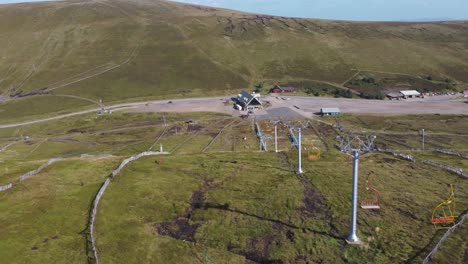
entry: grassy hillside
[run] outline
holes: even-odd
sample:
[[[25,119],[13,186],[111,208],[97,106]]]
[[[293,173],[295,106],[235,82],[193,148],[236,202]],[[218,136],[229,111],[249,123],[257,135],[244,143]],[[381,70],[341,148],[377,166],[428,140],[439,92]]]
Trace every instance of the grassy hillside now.
[[[360,159],[360,200],[373,198],[366,190],[365,177],[371,175],[372,184],[380,191],[382,208],[378,211],[368,211],[358,208],[358,234],[364,243],[360,246],[349,246],[344,240],[349,231],[352,164],[349,157],[331,147],[336,137],[333,127],[311,120],[311,126],[303,131],[303,144],[308,148],[313,145],[321,149],[321,160],[313,161],[307,159],[308,151],[304,150],[303,175],[296,175],[297,151],[291,145],[285,127],[279,129],[279,153],[273,152],[272,141],[268,140],[269,152],[259,152],[257,140],[250,121],[212,113],[169,114],[161,113],[115,113],[107,116],[84,115],[16,128],[0,129],[0,186],[11,182],[15,184],[12,189],[0,193],[1,225],[0,255],[8,262],[31,263],[58,262],[84,263],[91,252],[86,247],[86,224],[91,201],[104,180],[123,159],[150,148],[158,149],[160,142],[167,151],[175,150],[171,155],[143,158],[130,164],[112,181],[102,199],[97,215],[96,240],[101,262],[112,263],[140,263],[145,262],[174,263],[225,263],[420,263],[441,237],[444,231],[436,231],[430,221],[432,209],[448,195],[447,184],[454,184],[457,202],[456,213],[460,215],[468,209],[468,179],[419,162],[423,159],[430,159],[467,169],[466,159],[430,151],[409,153],[417,155],[418,162],[405,161],[384,153],[367,154]],[[444,146],[463,153],[467,147],[464,132],[467,128],[466,116],[401,116],[389,118],[379,127],[379,116],[348,115],[339,120],[345,128],[358,132],[364,130],[377,134],[377,145],[390,147],[399,146],[402,152],[417,147],[417,131],[421,125],[427,128],[427,145],[442,144],[438,137],[454,139],[443,141]],[[467,230],[465,226],[452,234],[437,253],[435,263],[466,263],[466,238]],[[17,177],[37,167],[51,157],[64,157],[36,175],[22,182],[17,182]],[[259,123],[265,133],[272,137],[271,124],[266,121]],[[20,134],[31,136],[29,142],[19,139]],[[190,118],[196,122],[190,128],[184,121]],[[333,118],[322,118],[327,122],[334,122]]]
[[[295,176],[283,154],[267,153],[261,155],[249,153],[218,153],[214,155],[196,154],[165,158],[164,165],[156,165],[153,158],[145,158],[129,166],[111,186],[103,201],[97,224],[98,234],[98,246],[101,250],[101,260],[110,263],[138,263],[158,260],[162,263],[169,263],[176,259],[180,263],[203,262],[206,253],[216,263],[413,263],[419,263],[443,232],[435,232],[429,221],[434,201],[447,196],[446,183],[457,183],[458,208],[466,208],[466,188],[467,181],[439,170],[434,174],[432,168],[398,160],[387,155],[372,155],[361,159],[361,175],[374,174],[373,182],[382,194],[382,210],[372,212],[359,209],[359,236],[365,243],[361,246],[348,246],[343,238],[348,236],[351,187],[351,165],[342,157],[330,155],[317,162],[305,161],[305,176]],[[455,242],[438,255],[440,263],[462,263],[466,245],[461,240],[466,231],[461,230],[453,234]],[[369,198],[363,179],[360,188],[361,199]],[[293,165],[297,162],[291,152],[289,158]]]
[[[346,85],[360,91],[390,90],[396,87],[409,87],[427,90],[461,89],[468,81],[468,22],[408,23],[382,23],[331,21],[277,17],[249,14],[234,11],[188,5],[159,0],[155,1],[136,0],[132,1],[72,1],[0,5],[0,95],[14,97],[44,93],[81,96],[96,101],[102,98],[106,102],[125,100],[133,98],[168,98],[233,93],[263,82],[265,87],[277,82],[315,81],[339,87]],[[368,85],[361,79],[371,77],[376,78],[376,84]]]

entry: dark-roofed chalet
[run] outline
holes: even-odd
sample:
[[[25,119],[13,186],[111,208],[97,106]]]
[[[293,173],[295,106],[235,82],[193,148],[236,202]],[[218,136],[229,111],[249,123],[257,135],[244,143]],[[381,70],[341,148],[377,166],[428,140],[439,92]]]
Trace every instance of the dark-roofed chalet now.
[[[391,100],[399,100],[403,98],[404,98],[403,94],[399,92],[391,92],[385,95]]]
[[[272,93],[294,93],[296,92],[296,88],[292,87],[282,87],[278,85],[275,85],[275,86],[271,88],[269,92]]]
[[[244,110],[248,109],[249,106],[257,107],[261,107],[262,105],[261,101],[260,100],[249,93],[245,91],[241,91],[237,98],[238,103],[243,109]]]

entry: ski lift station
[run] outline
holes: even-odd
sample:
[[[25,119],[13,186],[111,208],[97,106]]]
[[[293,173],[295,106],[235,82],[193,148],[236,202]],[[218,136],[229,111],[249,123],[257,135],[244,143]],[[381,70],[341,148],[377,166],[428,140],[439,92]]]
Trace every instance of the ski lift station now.
[[[339,108],[321,108],[320,114],[323,116],[337,116],[341,114],[339,113],[341,113]]]
[[[238,106],[239,104],[243,110],[251,109],[262,108],[262,102],[261,102],[259,97],[255,94],[251,94],[245,91],[241,91],[241,92],[237,97]]]

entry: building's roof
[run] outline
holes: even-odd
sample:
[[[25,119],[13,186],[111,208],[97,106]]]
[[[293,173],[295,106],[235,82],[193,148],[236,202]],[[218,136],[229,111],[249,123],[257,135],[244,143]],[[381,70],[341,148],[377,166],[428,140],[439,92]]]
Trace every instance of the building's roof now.
[[[403,94],[399,92],[391,92],[385,95],[387,95],[387,96],[396,98],[403,97]]]
[[[296,88],[292,87],[281,87],[281,89],[286,90],[296,90]]]
[[[414,90],[403,90],[405,91],[400,91],[400,93],[401,93],[405,96],[421,95],[420,94],[418,91]]]
[[[241,92],[238,96],[238,101],[245,106],[249,105],[252,101],[253,100],[259,101],[258,102],[260,105],[261,103],[261,101],[257,98],[256,98],[252,95],[249,93],[245,91],[241,91]]]
[[[340,112],[339,108],[321,108],[321,112],[324,113],[338,113]]]
[[[275,85],[272,89],[278,88],[282,90],[283,91],[294,91],[297,89],[293,87],[282,87],[279,85]]]

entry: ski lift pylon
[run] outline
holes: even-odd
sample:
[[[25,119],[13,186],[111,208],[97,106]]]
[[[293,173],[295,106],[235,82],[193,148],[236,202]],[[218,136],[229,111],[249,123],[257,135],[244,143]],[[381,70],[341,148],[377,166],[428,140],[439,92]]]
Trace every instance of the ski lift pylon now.
[[[369,180],[370,178],[370,174],[368,174],[366,181],[366,190],[369,192],[373,193],[374,197],[374,199],[362,200],[361,204],[361,208],[371,210],[379,210],[380,208],[380,194],[377,190],[373,185],[371,185]]]
[[[452,184],[450,184],[450,194],[447,199],[436,206],[433,211],[431,221],[434,225],[436,229],[442,229],[449,228],[455,224],[455,220],[457,216],[455,214],[455,200],[454,189]]]

